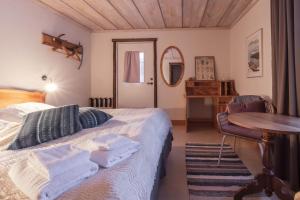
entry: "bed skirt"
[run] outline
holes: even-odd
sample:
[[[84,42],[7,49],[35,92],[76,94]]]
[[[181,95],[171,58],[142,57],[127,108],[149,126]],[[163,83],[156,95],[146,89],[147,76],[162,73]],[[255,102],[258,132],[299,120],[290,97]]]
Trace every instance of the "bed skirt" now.
[[[157,169],[153,187],[151,194],[151,200],[157,200],[158,196],[158,192],[160,180],[166,176],[166,161],[170,152],[172,148],[172,144],[173,138],[172,132],[170,131],[167,136],[165,140],[164,144],[160,157],[159,163]]]

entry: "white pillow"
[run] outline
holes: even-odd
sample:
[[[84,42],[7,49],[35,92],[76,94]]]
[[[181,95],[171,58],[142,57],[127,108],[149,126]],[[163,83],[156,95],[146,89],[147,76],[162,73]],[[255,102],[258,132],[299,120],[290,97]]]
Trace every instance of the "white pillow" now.
[[[5,109],[0,109],[0,120],[5,120],[5,121],[21,123],[23,118],[24,114],[22,111],[20,114],[20,111],[14,108],[3,108]]]
[[[52,109],[50,108],[55,108],[55,107],[48,104],[43,103],[31,102],[26,102],[28,103],[13,104],[7,107],[8,108],[12,108],[17,110],[21,113],[18,114],[25,115],[29,113],[38,111],[43,110]]]

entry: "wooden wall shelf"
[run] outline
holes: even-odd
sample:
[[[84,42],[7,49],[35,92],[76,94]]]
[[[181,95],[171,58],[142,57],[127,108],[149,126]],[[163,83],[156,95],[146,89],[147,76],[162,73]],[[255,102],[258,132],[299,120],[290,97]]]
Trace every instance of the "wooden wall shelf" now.
[[[45,33],[42,33],[42,44],[44,44],[52,47],[52,50],[56,52],[64,54],[68,58],[70,58],[76,60],[80,62],[80,64],[78,68],[78,70],[81,66],[83,58],[83,47],[80,43],[78,44],[74,44],[65,40],[64,40],[60,38],[66,34],[61,34],[61,35],[56,37],[54,36],[49,35]]]

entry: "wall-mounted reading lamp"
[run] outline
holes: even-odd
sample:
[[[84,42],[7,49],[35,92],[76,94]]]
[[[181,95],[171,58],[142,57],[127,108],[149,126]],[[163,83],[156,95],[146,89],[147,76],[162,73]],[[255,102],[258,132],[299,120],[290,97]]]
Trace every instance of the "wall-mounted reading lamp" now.
[[[53,84],[52,79],[47,77],[47,75],[44,75],[40,78],[44,81],[48,81],[48,83],[46,83],[45,87],[45,91],[48,92],[53,92],[57,90],[58,88],[58,87],[54,82]]]

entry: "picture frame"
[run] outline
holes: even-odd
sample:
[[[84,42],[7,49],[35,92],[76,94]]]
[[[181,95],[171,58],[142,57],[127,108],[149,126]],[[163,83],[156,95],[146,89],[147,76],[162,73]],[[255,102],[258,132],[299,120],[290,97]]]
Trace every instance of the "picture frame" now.
[[[215,72],[215,57],[213,56],[196,56],[195,59],[195,76],[196,80],[214,80],[216,79]]]
[[[246,38],[247,60],[247,78],[262,77],[263,75],[263,58],[262,39],[262,29],[259,29],[259,30],[252,34]]]

